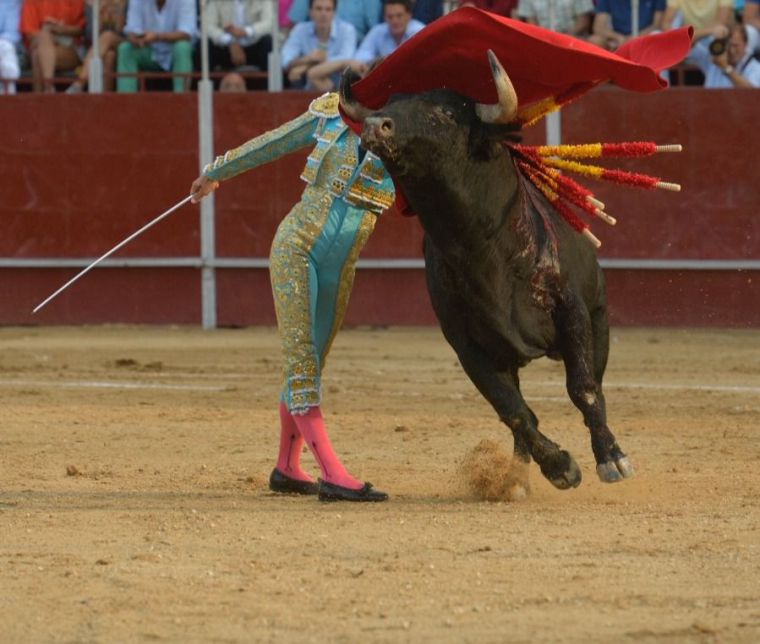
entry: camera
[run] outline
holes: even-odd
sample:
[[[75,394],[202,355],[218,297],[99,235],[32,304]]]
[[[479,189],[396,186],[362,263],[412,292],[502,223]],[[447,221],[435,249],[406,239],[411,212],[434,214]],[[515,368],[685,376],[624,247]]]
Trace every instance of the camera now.
[[[720,56],[726,51],[728,40],[728,38],[716,38],[711,42],[709,46],[709,50],[712,56]]]

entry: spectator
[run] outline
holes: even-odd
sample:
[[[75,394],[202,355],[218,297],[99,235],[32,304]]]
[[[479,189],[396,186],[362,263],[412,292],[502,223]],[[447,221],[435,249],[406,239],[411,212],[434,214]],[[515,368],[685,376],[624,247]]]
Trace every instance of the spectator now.
[[[25,39],[31,58],[34,91],[50,93],[55,93],[53,77],[56,70],[71,71],[81,63],[80,42],[84,27],[85,21],[83,0],[24,0],[21,14],[20,29]]]
[[[421,22],[426,25],[432,22],[443,15],[443,0],[413,0],[413,18]]]
[[[596,14],[593,21],[592,34],[589,38],[589,41],[610,51],[614,51],[621,45],[631,38],[633,34],[632,11],[630,0],[597,0],[596,7]],[[660,29],[665,8],[666,0],[640,0],[638,20],[638,35],[643,35]]]
[[[723,44],[723,51],[715,56],[710,46],[716,39],[705,39],[697,43],[692,50],[691,58],[702,70],[705,76],[705,88],[760,88],[760,62],[753,57],[753,53],[758,44],[758,32],[754,27],[737,24],[732,29],[727,43]]]
[[[510,18],[516,17],[517,0],[460,0],[459,6],[471,6]]]
[[[760,0],[745,0],[745,3],[742,15],[743,23],[753,27],[758,30],[760,30]],[[760,53],[760,48],[756,48],[756,53]]]
[[[100,0],[100,16],[99,53],[103,61],[104,81],[104,89],[112,92],[114,83],[112,73],[115,67],[117,48],[124,39],[123,31],[125,23],[126,5],[126,0]],[[88,51],[79,70],[78,77],[65,92],[70,94],[82,92],[88,81],[90,65],[94,52],[92,46]],[[92,42],[92,27],[93,23],[92,8],[92,0],[87,0],[85,7],[86,23],[85,33],[87,42]]]
[[[203,16],[209,40],[209,65],[211,69],[220,68],[226,70],[236,67],[254,66],[261,70],[268,70],[268,56],[272,49],[272,36],[273,6],[270,0],[207,0]]]
[[[527,22],[558,32],[577,37],[584,37],[588,34],[591,24],[591,16],[594,9],[592,0],[519,0],[517,14]]]
[[[238,92],[244,92],[247,90],[245,80],[241,74],[233,71],[226,74],[222,79],[220,83],[219,90],[221,92],[229,93]]]
[[[128,10],[125,31],[127,40],[119,45],[118,52],[117,69],[120,74],[136,73],[140,70],[159,71],[171,71],[178,75],[192,72],[192,40],[196,34],[197,24],[196,0],[130,0]],[[136,92],[138,87],[137,77],[120,77],[117,82],[117,91],[122,92]],[[185,91],[186,79],[181,76],[175,76],[173,80],[173,88],[175,92]]]
[[[354,57],[360,65],[369,65],[375,60],[386,56],[393,52],[397,47],[417,33],[425,27],[423,23],[413,18],[411,0],[384,0],[384,22],[372,28],[362,42]],[[360,72],[364,70],[356,70]]]
[[[294,26],[282,49],[282,64],[291,87],[314,89],[325,92],[337,86],[339,82],[339,73],[353,58],[356,48],[356,31],[353,25],[338,18],[335,14],[336,0],[310,0],[310,22],[302,22]]]
[[[682,26],[690,26],[694,27],[693,43],[710,36],[720,38],[727,37],[733,21],[734,8],[734,0],[667,0],[667,5],[662,23],[662,29],[666,30]]]
[[[353,25],[357,33],[357,38],[361,38],[374,26],[380,21],[381,9],[381,0],[340,0],[336,8],[338,18]],[[309,0],[293,0],[288,15],[293,23],[306,22],[309,18],[309,10],[310,4]]]
[[[20,39],[19,27],[21,8],[21,0],[9,0],[0,2],[0,94],[15,94],[16,90],[15,80],[19,78],[20,72],[17,49]]]

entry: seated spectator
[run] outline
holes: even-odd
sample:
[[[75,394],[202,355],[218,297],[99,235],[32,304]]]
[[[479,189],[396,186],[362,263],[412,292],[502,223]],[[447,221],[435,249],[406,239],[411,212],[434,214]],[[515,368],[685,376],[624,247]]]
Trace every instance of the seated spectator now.
[[[380,21],[381,9],[381,0],[340,0],[337,5],[337,17],[353,25],[356,30],[357,38],[361,39],[368,31]],[[310,4],[309,0],[293,0],[288,15],[293,23],[306,22],[309,18],[309,10]]]
[[[127,22],[125,29],[126,41],[121,43],[118,48],[117,70],[119,74],[131,73],[136,74],[139,70],[158,71],[171,71],[177,74],[189,73],[193,71],[192,55],[192,40],[196,34],[197,24],[196,0],[129,0]],[[134,77],[120,77],[117,81],[117,92],[136,92],[138,87],[138,79]],[[186,87],[186,79],[176,75],[173,80],[173,88],[175,92],[183,92]]]
[[[589,41],[610,51],[614,51],[633,36],[632,9],[630,0],[597,0],[596,9],[596,14],[593,21],[592,32]],[[639,4],[638,29],[638,35],[644,35],[660,29],[667,0],[641,0]]]
[[[727,37],[733,21],[734,8],[734,0],[667,0],[667,5],[662,22],[662,29],[667,30],[683,26],[690,26],[694,27],[693,43],[711,36],[719,38]]]
[[[247,89],[245,80],[240,73],[232,71],[226,74],[222,79],[220,83],[219,90],[221,92],[228,93],[245,92]]]
[[[268,56],[272,49],[272,36],[273,6],[270,0],[207,0],[202,18],[209,38],[209,63],[210,69],[220,68],[226,70],[236,67],[254,66],[261,70],[268,70]],[[199,55],[195,66],[200,67]]]
[[[56,70],[69,71],[81,64],[81,56],[80,47],[85,21],[83,0],[24,0],[21,14],[20,29],[26,41],[31,60],[34,92],[55,93],[53,78]]]
[[[421,22],[426,25],[432,22],[443,15],[443,0],[413,0],[413,18]]]
[[[413,18],[411,0],[384,0],[384,22],[372,28],[360,45],[355,56],[356,61],[362,65],[369,65],[375,60],[389,55],[399,46],[425,27],[423,23]]]
[[[115,71],[116,51],[119,45],[124,39],[123,33],[126,16],[126,0],[100,0],[100,13],[99,54],[103,61],[104,81],[104,90],[113,91],[114,83],[112,72]],[[94,54],[94,49],[90,47],[79,70],[78,77],[65,92],[70,94],[82,92],[87,84],[90,70],[90,63]],[[85,7],[86,22],[85,37],[88,42],[92,42],[93,17],[92,12],[92,0],[87,0]]]
[[[459,6],[471,6],[503,16],[513,18],[517,16],[516,10],[517,6],[517,0],[460,0]]]
[[[0,3],[0,95],[7,94],[15,94],[16,90],[15,80],[19,77],[20,71],[17,48],[20,41],[19,27],[21,8],[21,0],[8,0]]]
[[[336,0],[310,0],[309,14],[312,21],[296,24],[283,46],[281,54],[283,68],[291,87],[313,89],[325,92],[337,87],[340,73],[354,56],[357,41],[355,27],[335,16]]]
[[[591,24],[591,16],[594,10],[592,0],[519,0],[517,14],[527,22],[558,32],[577,37],[585,37],[589,32]]]
[[[717,39],[704,39],[697,43],[692,50],[691,58],[702,70],[705,76],[705,88],[760,88],[760,62],[753,57],[754,51],[758,44],[758,32],[754,27],[737,24],[732,29],[727,43],[721,42],[723,51],[717,52],[711,48],[711,44],[721,41]]]
[[[742,15],[742,19],[744,24],[751,26],[760,31],[760,0],[745,0],[745,3]],[[760,43],[755,50],[756,53],[760,53]]]

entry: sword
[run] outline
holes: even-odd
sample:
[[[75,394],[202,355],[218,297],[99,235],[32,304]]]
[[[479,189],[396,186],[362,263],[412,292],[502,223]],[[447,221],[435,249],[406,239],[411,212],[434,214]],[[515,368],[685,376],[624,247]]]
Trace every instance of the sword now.
[[[185,198],[158,216],[138,230],[130,235],[92,263],[35,307],[31,313],[35,313],[42,308],[67,288],[104,260],[131,241],[147,230],[178,209],[192,199],[193,195],[190,195]]]

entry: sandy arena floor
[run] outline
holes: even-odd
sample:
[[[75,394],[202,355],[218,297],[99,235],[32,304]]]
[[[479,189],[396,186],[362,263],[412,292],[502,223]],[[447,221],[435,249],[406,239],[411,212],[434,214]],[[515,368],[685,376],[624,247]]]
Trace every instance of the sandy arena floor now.
[[[461,483],[460,463],[482,439],[496,440],[511,452],[511,438],[467,379],[437,329],[346,330],[339,335],[325,378],[325,408],[333,441],[351,470],[393,495],[390,502],[373,506],[332,504],[271,494],[265,485],[277,450],[278,343],[273,329],[203,331],[171,328],[0,329],[0,641],[5,642],[658,642],[759,642],[760,634],[760,332],[614,330],[606,390],[611,426],[638,469],[636,479],[607,486],[596,480],[586,429],[564,392],[562,366],[543,359],[523,371],[523,392],[542,422],[542,430],[574,454],[585,476],[578,490],[558,492],[532,467],[533,496],[519,503],[477,501]]]

